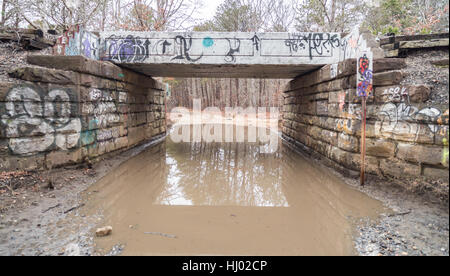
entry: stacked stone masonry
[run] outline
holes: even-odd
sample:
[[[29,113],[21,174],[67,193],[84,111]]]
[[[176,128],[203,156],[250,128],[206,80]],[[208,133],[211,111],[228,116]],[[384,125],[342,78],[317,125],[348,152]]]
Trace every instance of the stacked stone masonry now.
[[[405,59],[374,59],[374,90],[367,101],[367,159],[366,168],[369,173],[394,177],[414,177],[421,176],[448,179],[448,147],[449,127],[448,122],[449,108],[447,103],[430,105],[425,103],[431,92],[431,87],[424,85],[405,85],[401,83],[405,76]],[[355,175],[360,168],[361,116],[361,99],[356,96],[356,59],[348,59],[336,65],[329,65],[291,81],[284,94],[283,121],[283,135],[287,140],[308,151],[318,154],[340,169]]]
[[[44,67],[30,66],[11,71],[9,75],[21,81],[0,83],[0,171],[45,169],[92,160],[107,154],[119,152],[153,139],[166,132],[165,119],[164,94],[161,84],[149,77],[126,70],[107,62],[88,60],[80,56],[30,56],[27,62]]]

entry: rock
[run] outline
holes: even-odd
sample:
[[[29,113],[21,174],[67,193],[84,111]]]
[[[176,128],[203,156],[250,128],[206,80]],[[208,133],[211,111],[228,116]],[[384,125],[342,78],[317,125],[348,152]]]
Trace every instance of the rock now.
[[[99,237],[103,237],[111,235],[112,233],[113,228],[110,226],[105,226],[107,227],[100,228],[96,230],[96,236]]]
[[[369,155],[379,157],[387,157],[385,158],[393,157],[395,153],[395,148],[396,148],[395,144],[389,141],[382,139],[366,139],[366,154]]]
[[[388,71],[390,72],[386,72],[374,74],[373,78],[373,82],[375,86],[387,86],[399,84],[405,77],[406,73],[399,71]]]
[[[399,103],[403,102],[406,95],[408,96],[409,102],[414,103],[421,103],[425,102],[429,99],[431,92],[431,87],[424,85],[398,85],[394,86],[388,86],[376,87],[374,92],[375,96],[375,101],[378,103],[385,103],[390,102],[395,103]]]
[[[409,144],[399,143],[398,146],[397,158],[415,163],[420,163],[432,165],[443,165],[443,163],[448,163],[448,159],[443,161],[442,155],[443,157],[443,148],[439,146],[428,146]]]
[[[67,246],[64,253],[68,256],[80,256],[81,254],[80,248],[77,243],[72,243]]]
[[[449,66],[449,60],[447,57],[446,59],[442,59],[433,61],[431,61],[431,64],[434,64],[432,65],[440,67]]]
[[[448,38],[445,38],[441,39],[426,40],[408,41],[403,41],[399,43],[399,47],[403,49],[413,49],[422,48],[443,47],[448,47],[449,43],[449,39]]]

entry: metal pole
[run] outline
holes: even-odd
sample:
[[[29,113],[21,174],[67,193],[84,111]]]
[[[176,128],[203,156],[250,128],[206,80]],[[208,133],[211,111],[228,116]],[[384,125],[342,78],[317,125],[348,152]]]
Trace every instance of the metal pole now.
[[[360,182],[361,186],[365,186],[365,165],[366,145],[366,98],[365,96],[361,98],[362,102],[362,114],[363,112],[361,135],[361,169]]]

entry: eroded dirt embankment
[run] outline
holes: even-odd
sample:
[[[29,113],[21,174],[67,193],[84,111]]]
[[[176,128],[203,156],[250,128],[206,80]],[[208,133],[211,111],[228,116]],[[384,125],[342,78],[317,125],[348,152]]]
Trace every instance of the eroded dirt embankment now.
[[[101,161],[92,165],[84,165],[55,169],[50,172],[28,172],[19,174],[15,180],[0,178],[0,255],[29,255],[33,256],[40,255],[94,255],[94,245],[95,227],[101,224],[102,214],[92,214],[88,217],[79,214],[85,203],[81,195],[84,191],[120,165],[149,147],[160,142],[159,139],[140,146],[109,159]],[[6,186],[13,182],[16,189],[12,190]]]

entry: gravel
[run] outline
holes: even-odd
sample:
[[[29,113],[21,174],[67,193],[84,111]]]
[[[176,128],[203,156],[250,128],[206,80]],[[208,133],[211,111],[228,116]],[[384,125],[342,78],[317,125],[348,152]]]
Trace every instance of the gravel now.
[[[355,241],[355,247],[359,255],[368,256],[449,256],[449,208],[448,201],[443,201],[438,198],[426,197],[406,190],[402,187],[389,181],[380,179],[376,177],[370,177],[365,187],[359,187],[358,180],[346,178],[344,178],[347,183],[351,185],[372,197],[383,202],[385,206],[394,211],[390,214],[384,214],[378,221],[362,220],[357,223],[357,230]]]
[[[434,49],[433,51],[427,50],[415,50],[409,51],[406,60],[407,68],[403,70],[409,74],[403,81],[402,84],[422,84],[430,86],[432,89],[430,98],[426,103],[431,105],[436,104],[449,104],[449,70],[448,65],[444,66],[439,66],[433,65],[433,62],[447,60],[448,62],[449,56],[448,49],[443,50]]]
[[[24,50],[18,43],[12,42],[4,43],[0,41],[0,82],[19,82],[19,80],[12,78],[8,77],[8,72],[15,69],[28,65],[26,58],[28,54],[36,54],[47,55],[51,53],[52,49],[48,48],[43,50],[34,50],[36,51]]]

